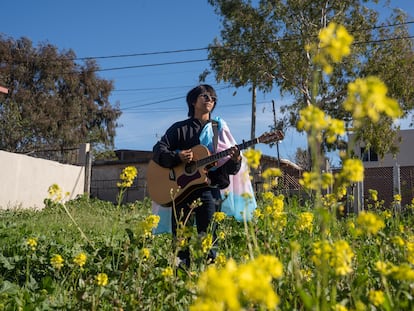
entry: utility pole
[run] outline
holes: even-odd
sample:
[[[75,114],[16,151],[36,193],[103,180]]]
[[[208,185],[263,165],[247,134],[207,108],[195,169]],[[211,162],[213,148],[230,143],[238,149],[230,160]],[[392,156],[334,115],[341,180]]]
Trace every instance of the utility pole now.
[[[276,132],[277,128],[277,124],[275,108],[275,102],[273,99],[272,101],[273,114],[274,120],[274,129]],[[278,164],[279,169],[280,167],[280,162],[279,145],[279,141],[276,141],[277,156]]]
[[[256,120],[256,85],[257,84],[253,83],[252,88],[252,106],[251,125],[251,140],[255,139]],[[254,146],[251,147],[254,149]]]

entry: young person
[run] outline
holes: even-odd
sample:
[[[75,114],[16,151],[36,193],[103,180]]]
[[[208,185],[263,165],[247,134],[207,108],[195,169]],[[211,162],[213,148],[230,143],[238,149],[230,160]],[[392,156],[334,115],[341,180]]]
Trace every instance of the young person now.
[[[226,123],[220,118],[212,120],[211,115],[217,103],[217,94],[212,86],[204,84],[191,89],[188,93],[186,98],[189,118],[175,123],[170,127],[153,148],[153,160],[159,165],[166,168],[172,168],[183,163],[190,162],[194,159],[193,147],[201,144],[207,147],[212,155],[221,149],[230,149],[229,155],[219,160],[207,173],[210,183],[190,193],[185,199],[175,206],[175,210],[171,214],[171,228],[174,238],[177,234],[178,222],[183,222],[190,213],[194,213],[198,234],[202,236],[207,233],[215,212],[219,211],[222,200],[221,190],[229,186],[230,182],[229,176],[237,174],[240,170],[242,157],[236,145],[230,145],[234,140]],[[179,251],[178,255],[180,263],[190,267],[190,253],[188,248]],[[212,249],[208,255],[208,259],[214,261],[215,253]],[[201,206],[193,208],[192,204],[199,198],[201,202]],[[214,228],[213,229],[213,240],[215,239]]]

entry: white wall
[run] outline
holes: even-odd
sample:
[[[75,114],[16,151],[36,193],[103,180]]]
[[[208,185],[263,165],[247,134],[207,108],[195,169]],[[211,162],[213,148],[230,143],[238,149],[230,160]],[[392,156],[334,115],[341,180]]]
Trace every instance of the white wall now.
[[[43,199],[48,198],[48,188],[53,184],[57,184],[61,188],[63,193],[70,192],[68,199],[73,199],[79,194],[84,194],[85,172],[85,167],[58,163],[53,161],[35,158],[29,156],[0,151],[0,209],[15,208],[15,207],[40,209],[44,207]]]

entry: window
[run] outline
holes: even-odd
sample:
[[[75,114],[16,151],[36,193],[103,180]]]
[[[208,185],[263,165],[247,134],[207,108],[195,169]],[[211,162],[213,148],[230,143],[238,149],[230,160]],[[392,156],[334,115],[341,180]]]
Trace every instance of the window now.
[[[378,161],[378,156],[376,152],[369,148],[361,147],[361,158],[363,162],[374,162]]]

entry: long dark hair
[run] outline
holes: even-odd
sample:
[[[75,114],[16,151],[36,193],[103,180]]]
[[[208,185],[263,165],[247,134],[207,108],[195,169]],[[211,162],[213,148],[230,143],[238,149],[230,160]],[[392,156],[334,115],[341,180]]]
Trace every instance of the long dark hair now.
[[[193,118],[194,114],[194,105],[196,102],[200,94],[207,93],[211,96],[217,97],[216,92],[213,87],[207,84],[203,84],[195,87],[188,92],[186,98],[187,103],[188,107],[188,116]],[[217,100],[214,105],[213,110],[214,110],[215,106],[216,108]]]

